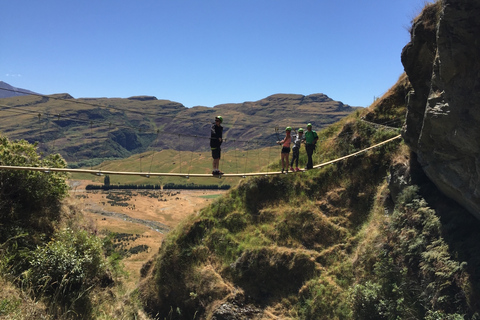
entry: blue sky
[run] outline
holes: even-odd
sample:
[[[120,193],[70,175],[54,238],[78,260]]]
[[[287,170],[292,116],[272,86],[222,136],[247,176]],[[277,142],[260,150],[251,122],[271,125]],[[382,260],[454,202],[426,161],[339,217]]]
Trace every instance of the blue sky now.
[[[403,71],[400,59],[401,49],[408,43],[411,20],[420,12],[426,0],[289,0],[138,0],[130,1],[108,0],[85,1],[54,0],[3,0],[0,18],[0,79],[14,86],[45,94],[68,93],[75,97],[128,97],[136,95],[150,95],[182,103],[188,107],[199,105],[211,107],[219,104],[255,101],[277,93],[313,94],[322,93],[352,106],[367,106],[395,83]]]

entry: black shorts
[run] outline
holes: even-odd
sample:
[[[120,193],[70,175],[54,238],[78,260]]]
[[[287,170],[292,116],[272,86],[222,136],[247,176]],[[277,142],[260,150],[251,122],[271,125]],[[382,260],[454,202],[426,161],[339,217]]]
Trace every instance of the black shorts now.
[[[211,149],[212,153],[212,158],[215,159],[220,159],[221,155],[221,149],[219,148],[213,148]]]
[[[282,147],[281,153],[283,153],[281,154],[285,153],[289,154],[290,152],[290,147]]]

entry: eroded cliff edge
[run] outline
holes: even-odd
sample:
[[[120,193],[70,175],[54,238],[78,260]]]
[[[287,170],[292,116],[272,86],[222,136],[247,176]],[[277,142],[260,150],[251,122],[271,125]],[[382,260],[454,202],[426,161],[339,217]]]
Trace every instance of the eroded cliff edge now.
[[[406,45],[401,56],[404,67],[413,88],[407,96],[407,118],[403,133],[406,142],[418,156],[418,160],[427,175],[443,193],[455,200],[480,219],[480,131],[480,18],[480,2],[476,0],[442,0],[430,5],[414,22],[411,32],[411,42]]]

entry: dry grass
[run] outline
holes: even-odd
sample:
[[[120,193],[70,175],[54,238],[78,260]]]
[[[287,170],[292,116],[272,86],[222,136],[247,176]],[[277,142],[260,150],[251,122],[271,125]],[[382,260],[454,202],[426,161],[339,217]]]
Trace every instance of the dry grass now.
[[[388,195],[389,192],[387,183],[385,181],[378,189],[375,199],[374,205],[372,209],[372,213],[369,218],[365,223],[361,231],[357,234],[358,244],[351,255],[351,261],[356,277],[360,279],[365,277],[371,270],[372,264],[375,260],[378,253],[378,247],[382,242],[382,228],[388,218],[385,214],[385,199]]]
[[[0,319],[8,320],[12,319],[19,320],[27,320],[50,319],[50,318],[47,314],[45,305],[43,303],[33,300],[23,291],[14,286],[9,282],[2,278],[0,278]]]
[[[85,191],[84,187],[90,181],[76,181],[77,188],[71,191],[71,200],[74,206],[81,209],[85,220],[84,224],[91,225],[93,230],[99,235],[113,232],[140,235],[134,240],[124,243],[126,249],[141,245],[145,245],[149,247],[148,251],[126,257],[122,261],[129,276],[127,283],[128,288],[134,289],[140,279],[140,268],[158,252],[166,233],[159,232],[145,225],[124,220],[120,217],[100,215],[100,212],[111,212],[128,215],[133,218],[159,222],[166,225],[171,229],[175,228],[180,222],[190,216],[197,214],[199,210],[214,201],[214,197],[223,194],[227,191],[213,190],[174,190],[170,193],[163,193],[162,201],[137,191],[132,191],[132,196],[127,202],[129,207],[111,206],[106,197],[109,192],[121,194],[125,193],[121,191],[98,192]]]
[[[425,5],[421,13],[414,18],[412,25],[416,23],[421,20],[423,23],[425,28],[432,31],[436,29],[437,24],[439,20],[442,9],[442,1],[438,0],[431,2],[425,2]]]

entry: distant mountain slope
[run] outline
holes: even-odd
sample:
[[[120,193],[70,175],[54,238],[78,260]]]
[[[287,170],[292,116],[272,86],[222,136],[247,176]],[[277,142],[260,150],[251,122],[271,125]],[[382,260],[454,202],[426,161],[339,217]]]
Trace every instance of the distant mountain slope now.
[[[216,115],[221,115],[224,119],[224,148],[257,148],[274,144],[287,125],[295,128],[304,127],[310,121],[316,130],[334,122],[354,111],[357,107],[351,107],[322,94],[309,95],[277,94],[258,101],[235,104],[224,104],[213,107],[199,107],[187,108],[179,103],[148,96],[138,96],[127,98],[88,98],[75,99],[67,93],[47,96],[22,96],[0,99],[0,104],[6,106],[0,110],[0,127],[3,133],[12,139],[25,139],[31,142],[38,141],[42,152],[60,152],[70,163],[90,159],[121,158],[150,149],[159,150],[166,149],[204,151],[209,150],[210,127]]]
[[[30,94],[37,94],[33,92],[28,90],[14,87],[5,82],[1,81],[0,82],[0,98],[6,98],[18,96],[22,96]]]

